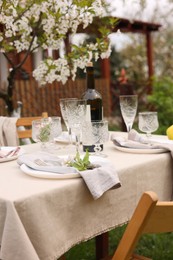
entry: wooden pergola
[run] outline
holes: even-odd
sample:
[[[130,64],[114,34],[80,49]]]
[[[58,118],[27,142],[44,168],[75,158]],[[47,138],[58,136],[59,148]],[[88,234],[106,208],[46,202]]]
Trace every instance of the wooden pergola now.
[[[136,33],[140,34],[145,35],[146,39],[146,52],[147,58],[148,72],[148,76],[149,82],[151,81],[150,80],[154,74],[153,59],[153,51],[152,36],[152,32],[160,31],[159,30],[160,26],[162,25],[158,24],[146,22],[135,20],[130,20],[122,18],[118,18],[118,21],[112,31],[113,33],[119,31],[119,30],[123,33]],[[98,30],[97,29],[99,24],[104,23],[104,20],[100,19],[98,20],[97,18],[91,26],[88,26],[85,30],[81,27],[78,31],[80,33],[95,34],[99,34]],[[102,60],[102,76],[110,81],[110,64],[109,59],[106,59]],[[152,89],[152,85],[150,84],[148,86],[147,93],[151,93]]]

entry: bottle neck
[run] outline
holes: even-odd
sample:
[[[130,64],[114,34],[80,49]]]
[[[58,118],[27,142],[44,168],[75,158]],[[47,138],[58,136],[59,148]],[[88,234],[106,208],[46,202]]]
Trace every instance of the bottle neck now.
[[[92,67],[87,67],[86,70],[86,85],[87,89],[95,89],[95,85],[94,74],[94,68]]]

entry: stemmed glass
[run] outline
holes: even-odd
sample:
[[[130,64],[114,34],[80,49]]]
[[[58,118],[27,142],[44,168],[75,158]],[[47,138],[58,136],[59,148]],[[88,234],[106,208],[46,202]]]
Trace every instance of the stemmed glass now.
[[[94,151],[95,153],[93,155],[104,157],[106,157],[106,155],[105,154],[101,152],[102,148],[101,145],[102,145],[109,140],[108,121],[104,120],[100,121],[85,122],[82,127],[82,141],[83,145],[94,145]]]
[[[48,151],[48,150],[52,152],[52,148],[54,148],[55,148],[54,143],[54,139],[61,134],[62,130],[61,125],[61,118],[59,117],[51,117],[47,118],[43,118],[38,120],[33,120],[32,123],[32,138],[34,142],[41,142],[41,148]],[[51,144],[53,144],[53,147],[52,146]],[[49,149],[50,147],[51,149],[51,150]]]
[[[69,142],[70,146],[72,143],[72,131],[70,126],[69,125],[68,119],[67,117],[66,104],[65,106],[66,102],[67,102],[71,100],[72,101],[77,100],[77,98],[62,98],[64,99],[60,99],[60,106],[61,114],[67,129],[68,130]]]
[[[80,140],[82,124],[86,118],[87,102],[86,100],[74,99],[76,100],[67,100],[65,103],[65,109],[69,126],[74,134],[75,134],[75,138],[76,152],[78,152],[80,147]]]
[[[41,142],[41,148],[44,149],[46,148],[46,143],[51,142],[53,138],[51,134],[51,130],[49,118],[41,118],[43,119],[33,120],[32,123],[32,138],[34,142]]]
[[[127,131],[128,133],[131,130],[133,125],[137,110],[137,108],[138,100],[137,95],[123,95],[119,97],[120,103],[120,108],[123,119],[126,125]]]
[[[53,145],[49,147],[53,150],[57,148],[57,146],[55,141],[58,136],[60,136],[62,132],[61,117],[55,116],[51,116],[53,117],[49,117],[50,126],[51,136],[51,140],[52,141],[49,143]]]
[[[157,112],[140,112],[139,115],[139,120],[138,124],[139,128],[140,131],[145,132],[147,137],[151,137],[151,133],[155,132],[158,128],[159,127],[158,116]]]

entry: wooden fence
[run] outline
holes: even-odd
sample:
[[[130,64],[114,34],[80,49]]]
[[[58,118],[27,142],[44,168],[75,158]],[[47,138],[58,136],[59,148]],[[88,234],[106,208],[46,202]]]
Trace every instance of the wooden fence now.
[[[60,83],[56,82],[50,85],[43,87],[39,87],[37,82],[35,80],[31,80],[27,81],[21,80],[15,82],[15,88],[14,92],[13,97],[14,106],[16,107],[17,101],[22,101],[23,105],[22,110],[22,116],[34,116],[41,115],[42,112],[47,111],[50,116],[60,116],[59,98],[66,98],[75,97],[80,98],[82,94],[86,89],[85,80],[83,79],[79,79],[74,81],[70,80],[64,85]],[[107,79],[96,79],[96,89],[101,93],[103,101],[104,113],[105,118],[111,116],[111,99],[110,88],[109,83]],[[0,98],[0,115],[2,116],[6,115],[5,102]]]

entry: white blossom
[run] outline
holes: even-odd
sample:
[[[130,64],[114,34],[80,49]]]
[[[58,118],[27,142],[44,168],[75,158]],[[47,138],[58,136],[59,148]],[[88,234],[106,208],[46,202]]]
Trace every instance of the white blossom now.
[[[83,26],[85,28],[92,23],[95,17],[103,17],[105,14],[105,9],[102,4],[104,0],[86,0],[85,6],[81,5],[79,0],[76,4],[73,0],[44,0],[40,1],[28,0],[0,0],[0,6],[1,10],[0,15],[0,22],[3,27],[3,33],[0,33],[0,51],[8,53],[12,48],[19,53],[23,51],[30,53],[34,52],[39,47],[46,50],[49,48],[59,51],[69,32],[74,35],[77,31],[79,26]],[[56,80],[65,83],[71,75],[74,80],[78,68],[84,69],[87,62],[93,59],[97,60],[99,57],[106,58],[110,55],[110,45],[107,49],[102,41],[100,45],[91,43],[86,45],[82,44],[78,46],[78,49],[71,47],[71,52],[66,51],[63,58],[63,54],[58,60],[47,59],[43,60],[33,73],[33,75],[43,86],[47,83],[51,83]]]
[[[109,43],[108,49],[104,52],[101,53],[101,58],[104,59],[109,57],[111,53],[111,46]]]

